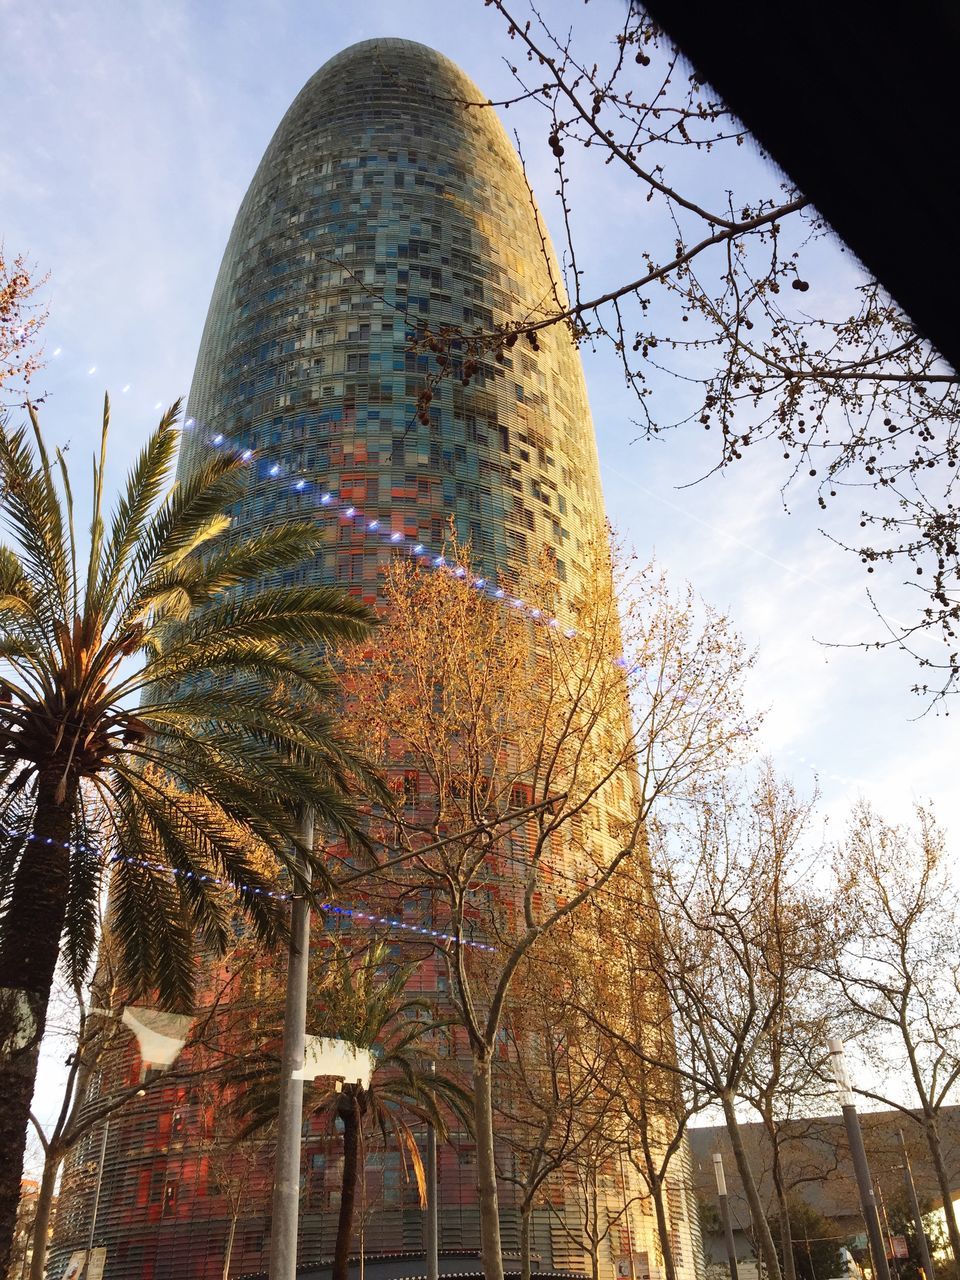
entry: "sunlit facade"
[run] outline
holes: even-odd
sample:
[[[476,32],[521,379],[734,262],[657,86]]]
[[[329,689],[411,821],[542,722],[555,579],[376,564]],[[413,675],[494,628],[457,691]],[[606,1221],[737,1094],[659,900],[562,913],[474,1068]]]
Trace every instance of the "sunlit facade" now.
[[[326,541],[317,559],[283,580],[342,584],[375,604],[381,567],[393,556],[438,557],[452,516],[460,540],[469,540],[477,568],[495,581],[551,550],[561,580],[574,587],[583,571],[585,547],[604,522],[596,447],[578,352],[564,325],[480,358],[465,385],[462,350],[451,349],[446,377],[432,354],[411,342],[450,326],[468,334],[555,311],[563,295],[558,272],[515,151],[482,93],[447,58],[404,40],[375,40],[353,46],[329,61],[303,88],[273,137],[241,206],[217,278],[190,395],[180,473],[186,476],[216,449],[238,451],[249,460],[249,488],[233,512],[236,537],[288,519],[316,518]],[[107,1248],[106,1280],[185,1280],[220,1276],[231,1222],[227,1198],[197,1135],[207,1121],[198,1091],[173,1084],[120,1118],[108,1140],[95,1239]],[[365,1247],[369,1255],[423,1250],[423,1214],[396,1152],[371,1152],[367,1167]],[[336,1133],[312,1133],[305,1146],[301,1251],[305,1262],[331,1256],[335,1232],[340,1160]],[[457,1134],[440,1152],[441,1250],[476,1250],[479,1238],[473,1145]],[[620,1202],[618,1224],[603,1241],[602,1276],[657,1274],[650,1203],[638,1200],[626,1211],[615,1171],[604,1194]],[[232,1238],[232,1275],[264,1269],[269,1239],[269,1179],[254,1179]],[[585,1256],[562,1223],[570,1193],[562,1189],[534,1219],[534,1249],[542,1268],[585,1268]],[[677,1178],[671,1200],[682,1277],[693,1277],[696,1242],[683,1178]],[[78,1195],[57,1236],[64,1258],[89,1227],[89,1196]],[[504,1185],[502,1224],[505,1251],[518,1250],[518,1213]],[[443,973],[431,958],[420,969],[421,988],[443,1002]],[[93,1134],[73,1165],[89,1171],[97,1160],[99,1137]]]

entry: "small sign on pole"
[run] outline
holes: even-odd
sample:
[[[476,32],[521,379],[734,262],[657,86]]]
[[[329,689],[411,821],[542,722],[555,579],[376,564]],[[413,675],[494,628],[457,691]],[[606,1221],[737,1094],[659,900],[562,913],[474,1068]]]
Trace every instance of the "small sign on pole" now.
[[[307,1035],[305,1039],[304,1065],[301,1069],[292,1073],[294,1079],[312,1080],[321,1076],[338,1078],[349,1084],[358,1083],[365,1089],[369,1089],[371,1075],[375,1064],[372,1052],[348,1041]]]
[[[88,1250],[78,1250],[72,1253],[62,1276],[62,1280],[103,1280],[107,1253],[106,1247],[101,1246]]]

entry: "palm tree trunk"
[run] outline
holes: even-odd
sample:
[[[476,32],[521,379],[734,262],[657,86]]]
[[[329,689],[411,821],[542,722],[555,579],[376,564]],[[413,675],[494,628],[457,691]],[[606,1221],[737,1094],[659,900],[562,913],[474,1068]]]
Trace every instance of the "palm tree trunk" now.
[[[924,1122],[924,1129],[943,1203],[943,1210],[954,1259],[955,1272],[960,1276],[960,1234],[953,1202],[953,1193],[950,1177],[943,1158],[938,1125],[937,1116],[926,1116]]]
[[[492,1058],[483,1054],[475,1054],[473,1062],[474,1114],[476,1133],[477,1175],[481,1249],[481,1263],[485,1280],[504,1280],[494,1146],[494,1124],[492,1098]]]
[[[54,785],[39,786],[33,834],[16,873],[0,950],[0,1152],[0,1275],[6,1275],[14,1235],[24,1153],[39,1053],[67,905],[69,881],[69,841],[74,798],[71,794],[57,804]]]
[[[766,1269],[768,1280],[783,1280],[776,1249],[770,1229],[760,1198],[757,1186],[746,1155],[732,1097],[724,1093],[721,1099],[725,1123],[742,1185],[750,1210],[762,1261]]]
[[[353,1230],[353,1224],[359,1168],[360,1126],[359,1121],[359,1105],[354,1095],[350,1100],[351,1105],[344,1108],[340,1115],[344,1125],[344,1159],[338,1224],[332,1275],[332,1280],[348,1280],[348,1263]]]
[[[58,1148],[52,1148],[46,1155],[36,1206],[35,1215],[32,1231],[32,1255],[29,1280],[44,1280],[49,1232],[57,1174],[62,1160],[62,1155]]]

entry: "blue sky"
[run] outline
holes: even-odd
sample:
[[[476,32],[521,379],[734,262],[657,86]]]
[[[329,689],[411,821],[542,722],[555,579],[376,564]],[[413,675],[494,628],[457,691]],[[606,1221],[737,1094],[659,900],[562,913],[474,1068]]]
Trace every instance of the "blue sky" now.
[[[35,384],[49,393],[41,415],[49,436],[68,445],[76,467],[93,448],[104,389],[114,398],[114,468],[119,477],[165,404],[186,393],[215,274],[239,202],[276,124],[303,83],[327,58],[351,42],[379,35],[402,35],[431,44],[460,64],[492,98],[511,92],[506,59],[517,57],[499,18],[480,1],[335,4],[320,0],[41,0],[0,0],[0,42],[6,50],[0,148],[0,232],[8,253],[24,252],[48,276],[47,366]],[[768,712],[761,744],[805,791],[818,779],[834,835],[856,796],[872,797],[891,817],[906,817],[914,799],[932,799],[945,823],[956,828],[960,812],[954,781],[960,725],[956,717],[926,715],[909,692],[915,669],[900,654],[824,647],[818,640],[853,644],[879,636],[860,564],[821,537],[814,493],[797,485],[784,510],[780,456],[757,450],[736,470],[685,489],[710,463],[703,434],[673,433],[655,443],[635,442],[637,408],[608,352],[583,352],[598,438],[609,515],[626,537],[731,615],[760,654],[750,694]],[[578,206],[583,262],[597,294],[636,273],[640,250],[669,234],[637,189],[608,170],[591,179]],[[532,110],[512,109],[503,119],[520,133],[532,180],[556,235],[546,124]],[[621,0],[550,0],[550,17],[602,45],[620,17]],[[849,257],[824,248],[812,278],[811,304],[840,307],[857,274]],[[725,161],[724,183],[750,189],[768,181],[762,162],[748,146]],[[852,538],[857,518],[852,502],[837,518]],[[887,601],[894,614],[908,605],[893,583]],[[666,421],[672,409],[668,392],[656,405]]]

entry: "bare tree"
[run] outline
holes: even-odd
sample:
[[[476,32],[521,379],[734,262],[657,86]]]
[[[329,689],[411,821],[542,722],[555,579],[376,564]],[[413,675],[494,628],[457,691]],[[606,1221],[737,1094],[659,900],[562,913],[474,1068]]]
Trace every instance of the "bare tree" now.
[[[693,1076],[677,1070],[677,1049],[670,1002],[665,998],[660,971],[650,963],[651,954],[659,951],[659,914],[643,907],[656,899],[648,865],[642,863],[620,869],[616,878],[585,909],[595,934],[604,938],[604,945],[579,975],[573,998],[580,1013],[603,1037],[608,1058],[607,1078],[627,1121],[623,1156],[649,1193],[665,1280],[677,1280],[677,1261],[674,1255],[676,1224],[670,1204],[686,1158],[685,1143],[689,1122],[711,1100]]]
[[[228,1280],[239,1218],[255,1193],[263,1194],[269,1187],[270,1156],[275,1138],[274,1125],[269,1122],[252,1134],[245,1133],[225,1094],[224,1081],[207,1078],[200,1082],[199,1090],[202,1124],[199,1142],[201,1150],[207,1158],[212,1182],[217,1192],[225,1200],[229,1213],[229,1224],[223,1250],[222,1280]]]
[[[620,1077],[608,1037],[580,1013],[575,992],[598,956],[593,938],[578,928],[580,913],[552,932],[519,969],[502,1025],[510,1051],[498,1069],[495,1109],[507,1122],[510,1162],[501,1171],[501,1177],[519,1188],[521,1280],[529,1280],[531,1273],[531,1236],[533,1211],[540,1205],[551,1207],[558,1196],[562,1199],[566,1172],[581,1151],[608,1133],[611,1122],[622,1124],[622,1107],[612,1105],[619,1093]]]
[[[517,970],[542,939],[601,889],[625,862],[644,856],[647,826],[655,804],[728,761],[750,730],[742,709],[741,680],[751,660],[724,618],[708,611],[699,619],[692,596],[673,598],[660,574],[649,568],[636,572],[629,591],[614,592],[608,549],[594,548],[582,595],[565,603],[549,563],[521,592],[527,609],[502,608],[477,591],[468,561],[452,549],[445,574],[398,561],[388,571],[385,589],[389,618],[371,645],[345,659],[344,679],[358,722],[398,791],[398,806],[382,839],[405,852],[384,863],[377,880],[392,877],[392,893],[427,892],[433,900],[435,927],[453,940],[444,950],[456,1012],[469,1046],[473,1084],[483,1267],[489,1280],[502,1279],[491,1082],[500,1032]]]
[[[748,796],[724,782],[702,793],[689,816],[659,831],[653,858],[653,885],[660,916],[657,927],[638,939],[633,964],[645,985],[655,979],[672,1014],[676,1053],[665,1053],[646,1038],[610,1029],[638,1058],[662,1070],[676,1072],[701,1099],[720,1106],[751,1215],[763,1263],[773,1280],[780,1280],[780,1266],[755,1177],[741,1136],[738,1109],[748,1098],[750,1075],[785,1025],[788,1009],[803,993],[830,908],[806,883],[802,843],[811,810],[766,766]]]
[[[764,941],[764,963],[775,997],[764,1035],[745,1065],[740,1095],[758,1112],[766,1137],[785,1280],[797,1280],[790,1213],[796,1202],[791,1193],[794,1184],[785,1165],[784,1148],[796,1134],[795,1117],[815,1113],[822,1104],[825,1083],[829,1080],[826,1041],[843,1030],[845,1019],[836,988],[822,973],[823,959],[838,953],[845,936],[843,918],[830,896],[796,890],[797,870],[804,865],[802,842],[808,837],[817,796],[800,802],[789,783],[779,782],[768,767],[761,779],[754,801],[774,856],[775,871],[769,886],[771,922]]]
[[[610,343],[639,402],[641,431],[655,437],[675,427],[716,431],[715,469],[726,467],[762,443],[782,457],[784,484],[799,474],[815,478],[818,507],[824,510],[846,488],[860,507],[861,527],[845,539],[871,573],[881,560],[909,572],[924,596],[913,625],[891,627],[888,642],[902,645],[940,674],[928,679],[934,693],[952,689],[959,671],[953,638],[960,613],[958,518],[951,491],[960,448],[957,376],[873,279],[865,279],[838,297],[834,270],[828,298],[816,298],[831,253],[829,230],[803,194],[791,188],[774,167],[752,158],[748,132],[702,80],[638,3],[625,3],[611,28],[595,22],[592,6],[577,29],[552,27],[550,11],[529,0],[483,0],[504,22],[513,46],[508,64],[517,87],[496,102],[470,102],[470,109],[514,108],[529,164],[548,165],[555,182],[538,182],[562,231],[563,271],[544,248],[553,288],[539,308],[489,332],[414,333],[414,343],[437,358],[439,372],[450,367],[450,343],[467,344],[470,368],[550,326],[565,325],[578,343]],[[639,219],[635,254],[613,278],[596,279],[590,265],[598,232],[596,207],[615,181],[619,208],[624,182],[635,185]]]
[[[633,1204],[639,1199],[639,1192],[624,1177],[622,1157],[627,1145],[626,1117],[609,1093],[605,1099],[603,1124],[591,1127],[584,1140],[570,1155],[563,1167],[563,1183],[574,1191],[578,1215],[572,1224],[565,1203],[562,1212],[549,1198],[547,1202],[564,1233],[577,1245],[586,1245],[592,1280],[599,1280],[601,1246],[622,1228]]]
[[[707,1100],[695,1079],[674,1071],[676,1044],[672,1022],[660,992],[651,990],[648,976],[634,970],[626,994],[629,1001],[623,1039],[618,1046],[623,1081],[622,1102],[630,1123],[628,1156],[646,1184],[654,1207],[657,1235],[666,1280],[677,1280],[677,1261],[674,1255],[675,1225],[670,1209],[670,1191],[685,1158],[686,1136],[690,1120],[702,1110]],[[632,1046],[643,1044],[643,1054],[637,1054]]]
[[[960,1267],[960,1240],[950,1174],[945,1162],[940,1133],[941,1108],[955,1095],[960,1075],[960,900],[943,833],[930,810],[918,805],[913,829],[889,824],[864,803],[855,810],[838,870],[846,884],[854,935],[835,970],[851,1012],[873,1032],[866,1050],[888,1070],[890,1079],[909,1079],[919,1113],[882,1088],[857,1090],[865,1096],[898,1110],[922,1127],[940,1191],[953,1256]]]

